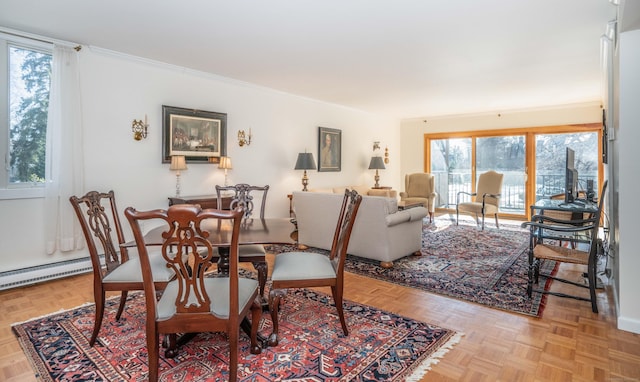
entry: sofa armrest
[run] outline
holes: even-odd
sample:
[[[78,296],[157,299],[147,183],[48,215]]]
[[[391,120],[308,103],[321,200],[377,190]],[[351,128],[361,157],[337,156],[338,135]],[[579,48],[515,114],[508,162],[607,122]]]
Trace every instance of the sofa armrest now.
[[[405,192],[400,192],[399,195],[401,199],[407,198],[408,196],[409,195]]]
[[[414,221],[421,220],[428,215],[428,210],[423,207],[416,207],[408,209],[395,212],[386,216],[385,219],[386,226],[389,227],[397,225],[402,223]]]
[[[427,208],[423,207],[415,207],[407,210],[403,210],[410,213],[410,221],[422,220],[424,218],[428,215],[429,211]]]

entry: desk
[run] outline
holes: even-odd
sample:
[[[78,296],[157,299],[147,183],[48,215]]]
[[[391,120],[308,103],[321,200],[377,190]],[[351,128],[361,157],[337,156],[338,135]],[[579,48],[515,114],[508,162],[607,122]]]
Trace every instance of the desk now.
[[[544,214],[544,211],[555,211],[570,212],[578,215],[578,219],[581,219],[581,215],[585,213],[590,214],[598,212],[598,206],[597,202],[584,202],[581,204],[575,202],[566,204],[563,200],[555,199],[542,199],[530,206],[531,216],[535,215],[538,210],[540,214]]]

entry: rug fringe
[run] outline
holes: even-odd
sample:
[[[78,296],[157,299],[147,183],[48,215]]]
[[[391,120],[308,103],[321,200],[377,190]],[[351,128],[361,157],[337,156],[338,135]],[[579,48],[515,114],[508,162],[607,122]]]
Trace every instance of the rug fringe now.
[[[429,370],[443,358],[448,351],[452,349],[455,345],[459,343],[464,333],[457,332],[443,345],[427,359],[417,366],[409,377],[404,380],[407,382],[416,382],[420,381]]]

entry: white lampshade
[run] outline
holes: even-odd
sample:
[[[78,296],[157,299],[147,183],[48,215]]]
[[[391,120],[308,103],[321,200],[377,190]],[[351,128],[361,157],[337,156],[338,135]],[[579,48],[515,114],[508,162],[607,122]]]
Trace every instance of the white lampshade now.
[[[221,169],[226,169],[224,170],[232,169],[232,163],[230,157],[225,156],[221,156],[223,157],[220,157],[220,160],[218,168]]]
[[[186,170],[187,168],[185,156],[179,155],[175,155],[171,157],[171,161],[170,170],[175,171],[177,171]]]

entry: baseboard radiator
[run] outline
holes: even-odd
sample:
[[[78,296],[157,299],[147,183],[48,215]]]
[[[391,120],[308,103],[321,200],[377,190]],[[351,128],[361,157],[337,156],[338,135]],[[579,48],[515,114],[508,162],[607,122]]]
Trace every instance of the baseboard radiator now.
[[[92,272],[92,265],[89,257],[82,258],[47,264],[10,271],[0,272],[0,290],[4,290],[43,282],[56,279],[67,277],[74,275]]]

